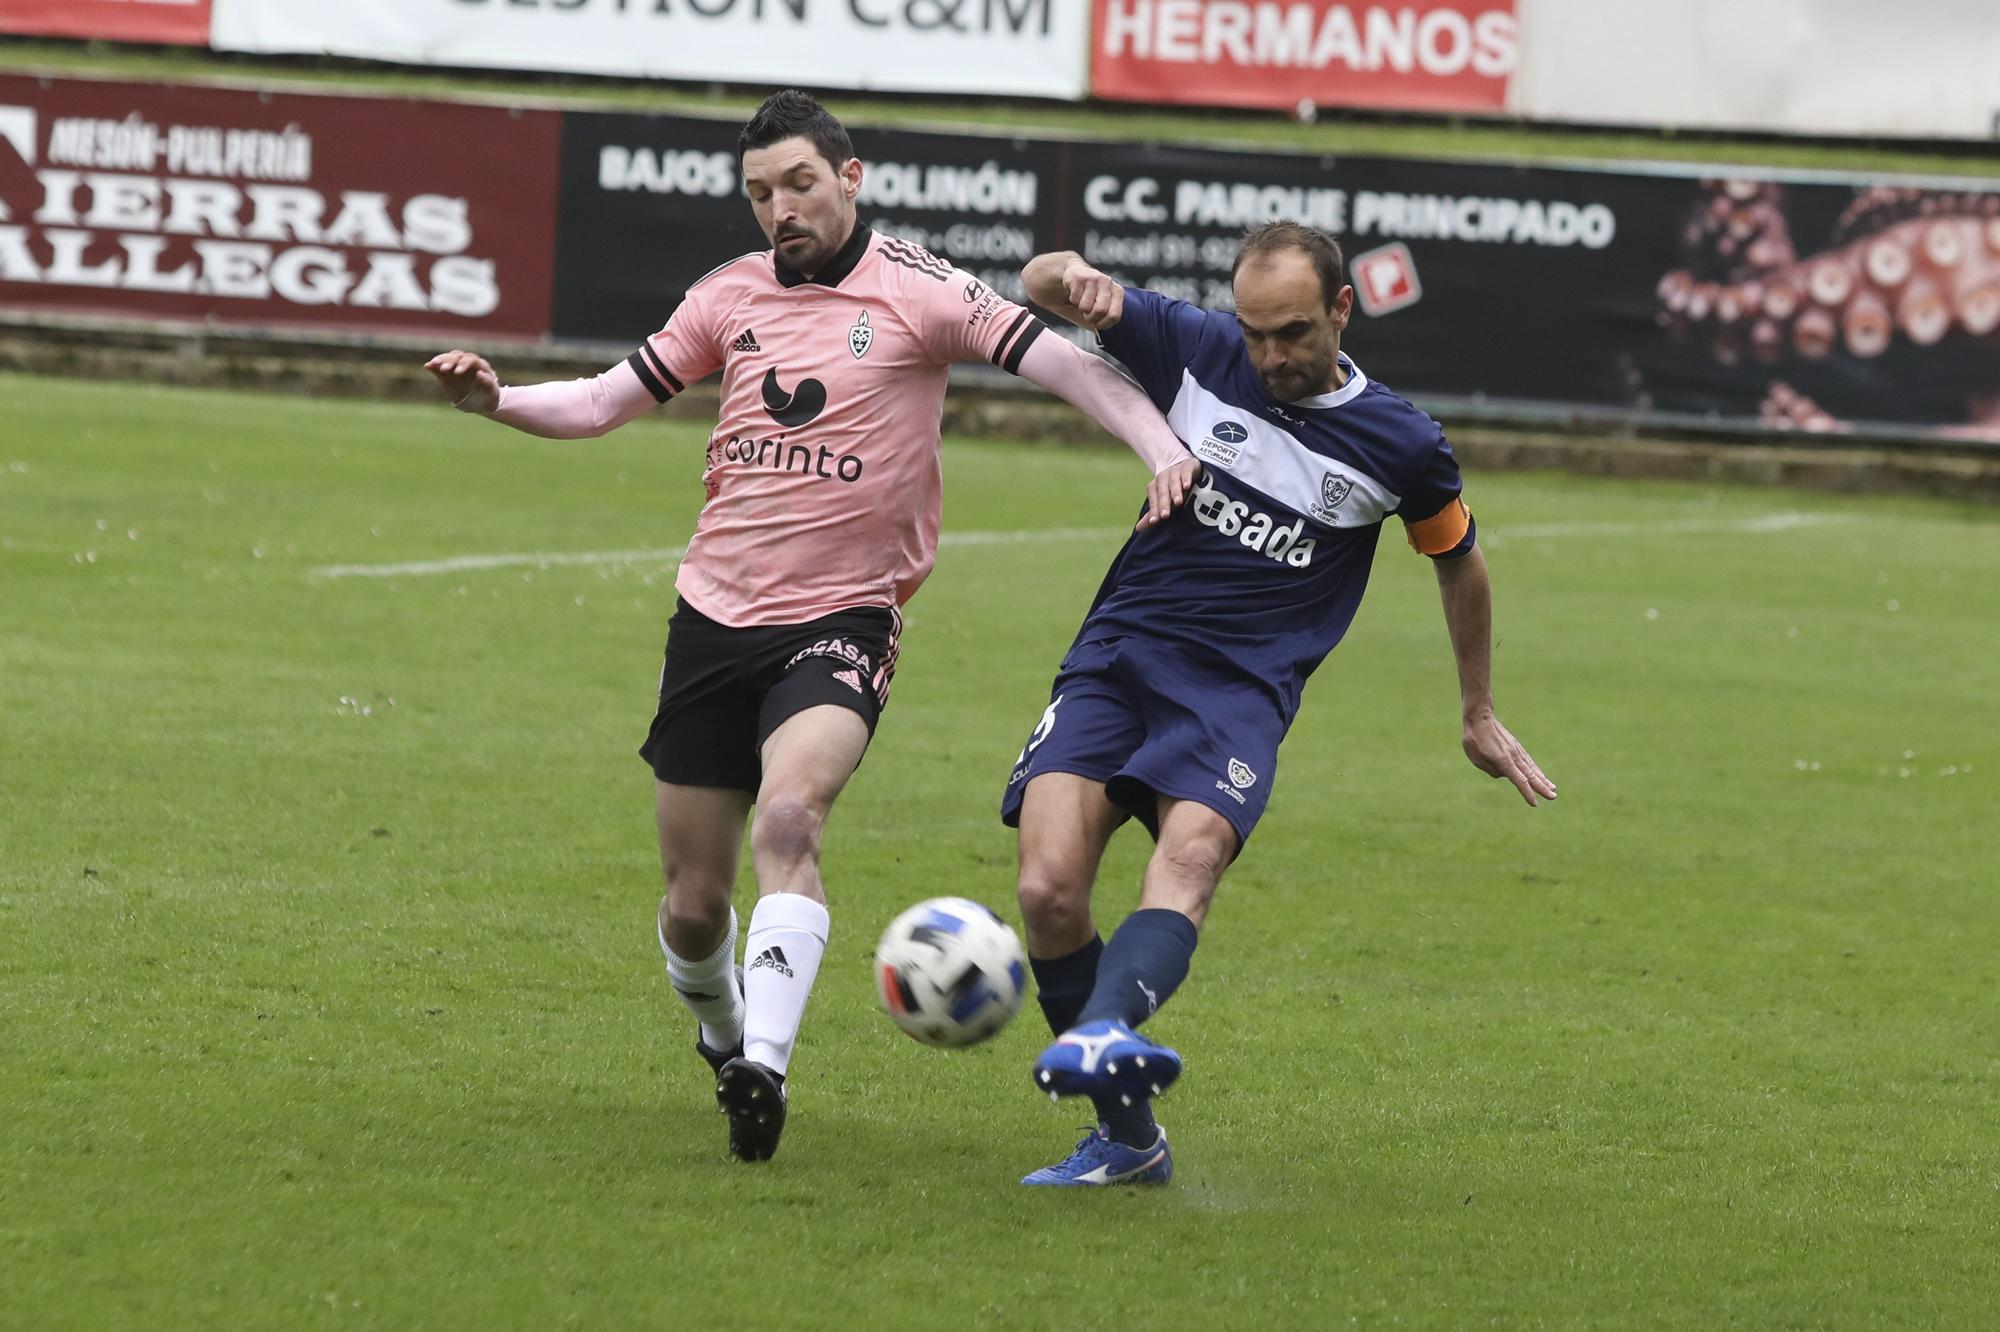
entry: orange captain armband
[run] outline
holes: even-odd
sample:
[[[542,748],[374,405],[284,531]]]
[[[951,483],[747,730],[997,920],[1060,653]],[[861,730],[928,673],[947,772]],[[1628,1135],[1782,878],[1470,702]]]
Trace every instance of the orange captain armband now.
[[[1444,508],[1431,517],[1413,522],[1406,521],[1407,538],[1412,548],[1425,555],[1438,556],[1450,553],[1464,541],[1471,526],[1471,515],[1460,498],[1454,497]]]

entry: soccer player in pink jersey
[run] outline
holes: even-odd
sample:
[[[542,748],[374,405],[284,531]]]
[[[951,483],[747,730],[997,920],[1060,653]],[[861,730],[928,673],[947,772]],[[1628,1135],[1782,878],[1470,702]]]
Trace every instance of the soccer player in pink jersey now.
[[[1032,314],[920,247],[872,232],[856,215],[863,169],[841,124],[807,94],[786,90],[767,99],[738,137],[744,187],[771,248],[729,260],[693,285],[666,325],[623,363],[590,380],[505,388],[487,361],[467,351],[444,352],[426,364],[454,406],[548,438],[594,437],[633,419],[721,369],[721,417],[707,444],[706,503],[678,573],[656,715],[641,753],[654,769],[656,814],[666,888],[657,923],[670,983],[700,1024],[696,1049],[714,1070],[732,1154],[745,1162],[775,1153],[787,1114],[786,1072],[830,930],[819,852],[828,811],[861,760],[886,700],[897,659],[902,607],[933,567],[941,519],[940,417],[950,364],[985,359],[1066,398],[1127,442],[1149,466],[1147,525],[1174,511],[1187,496],[1186,450],[1144,395],[1107,364],[1050,335]],[[754,805],[750,850],[760,892],[737,968],[738,919],[730,901],[745,824]]]

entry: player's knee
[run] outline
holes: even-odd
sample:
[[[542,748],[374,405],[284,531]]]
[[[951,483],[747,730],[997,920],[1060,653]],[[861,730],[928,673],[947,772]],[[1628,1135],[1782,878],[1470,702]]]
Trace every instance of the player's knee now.
[[[1160,847],[1159,854],[1169,872],[1181,881],[1212,886],[1218,882],[1235,854],[1234,833],[1209,830],[1175,838]]]
[[[1087,916],[1090,885],[1086,877],[1064,871],[1058,867],[1029,862],[1023,864],[1017,884],[1017,899],[1025,921],[1035,933],[1056,931]]]
[[[659,912],[660,929],[671,944],[691,945],[719,938],[727,932],[730,906],[730,894],[727,885],[719,892],[684,884],[671,888],[662,900]]]
[[[662,903],[662,917],[668,913],[668,902],[712,899],[726,905],[733,887],[734,871],[733,862],[718,864],[711,858],[686,854],[677,847],[663,842],[661,849],[661,863],[667,894]]]
[[[752,851],[761,858],[789,862],[817,860],[823,817],[803,800],[793,796],[778,795],[764,798],[757,805],[752,831]]]

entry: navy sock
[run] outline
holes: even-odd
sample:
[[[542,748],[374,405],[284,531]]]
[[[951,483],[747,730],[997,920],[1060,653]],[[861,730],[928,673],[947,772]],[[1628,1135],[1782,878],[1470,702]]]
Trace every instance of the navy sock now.
[[[1060,1035],[1076,1025],[1078,1015],[1091,993],[1096,981],[1099,959],[1106,947],[1100,936],[1093,934],[1088,943],[1074,952],[1052,959],[1029,958],[1037,986],[1037,998],[1053,1033]]]
[[[1078,1017],[1094,987],[1105,943],[1095,934],[1087,944],[1072,953],[1053,959],[1029,959],[1036,980],[1038,1000],[1053,1034],[1060,1035],[1078,1024]],[[1113,1102],[1094,1102],[1099,1120],[1113,1140],[1135,1147],[1149,1147],[1158,1136],[1149,1101],[1142,1100],[1130,1107]]]
[[[1077,1024],[1109,1019],[1137,1028],[1164,1004],[1187,975],[1199,935],[1191,919],[1172,909],[1141,909],[1132,913],[1117,929],[1098,962],[1096,985],[1077,1019]]]
[[[1100,1121],[1111,1140],[1130,1147],[1143,1148],[1153,1145],[1158,1135],[1157,1123],[1153,1115],[1150,1097],[1137,1099],[1131,1106],[1124,1106],[1113,1100],[1093,1100]]]

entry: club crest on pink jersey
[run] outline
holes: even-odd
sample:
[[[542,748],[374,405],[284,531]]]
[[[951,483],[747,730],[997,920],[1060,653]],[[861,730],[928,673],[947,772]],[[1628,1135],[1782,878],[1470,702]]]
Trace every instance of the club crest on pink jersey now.
[[[854,358],[858,360],[864,356],[872,344],[874,336],[867,311],[863,309],[860,313],[855,324],[848,331],[848,344]]]

